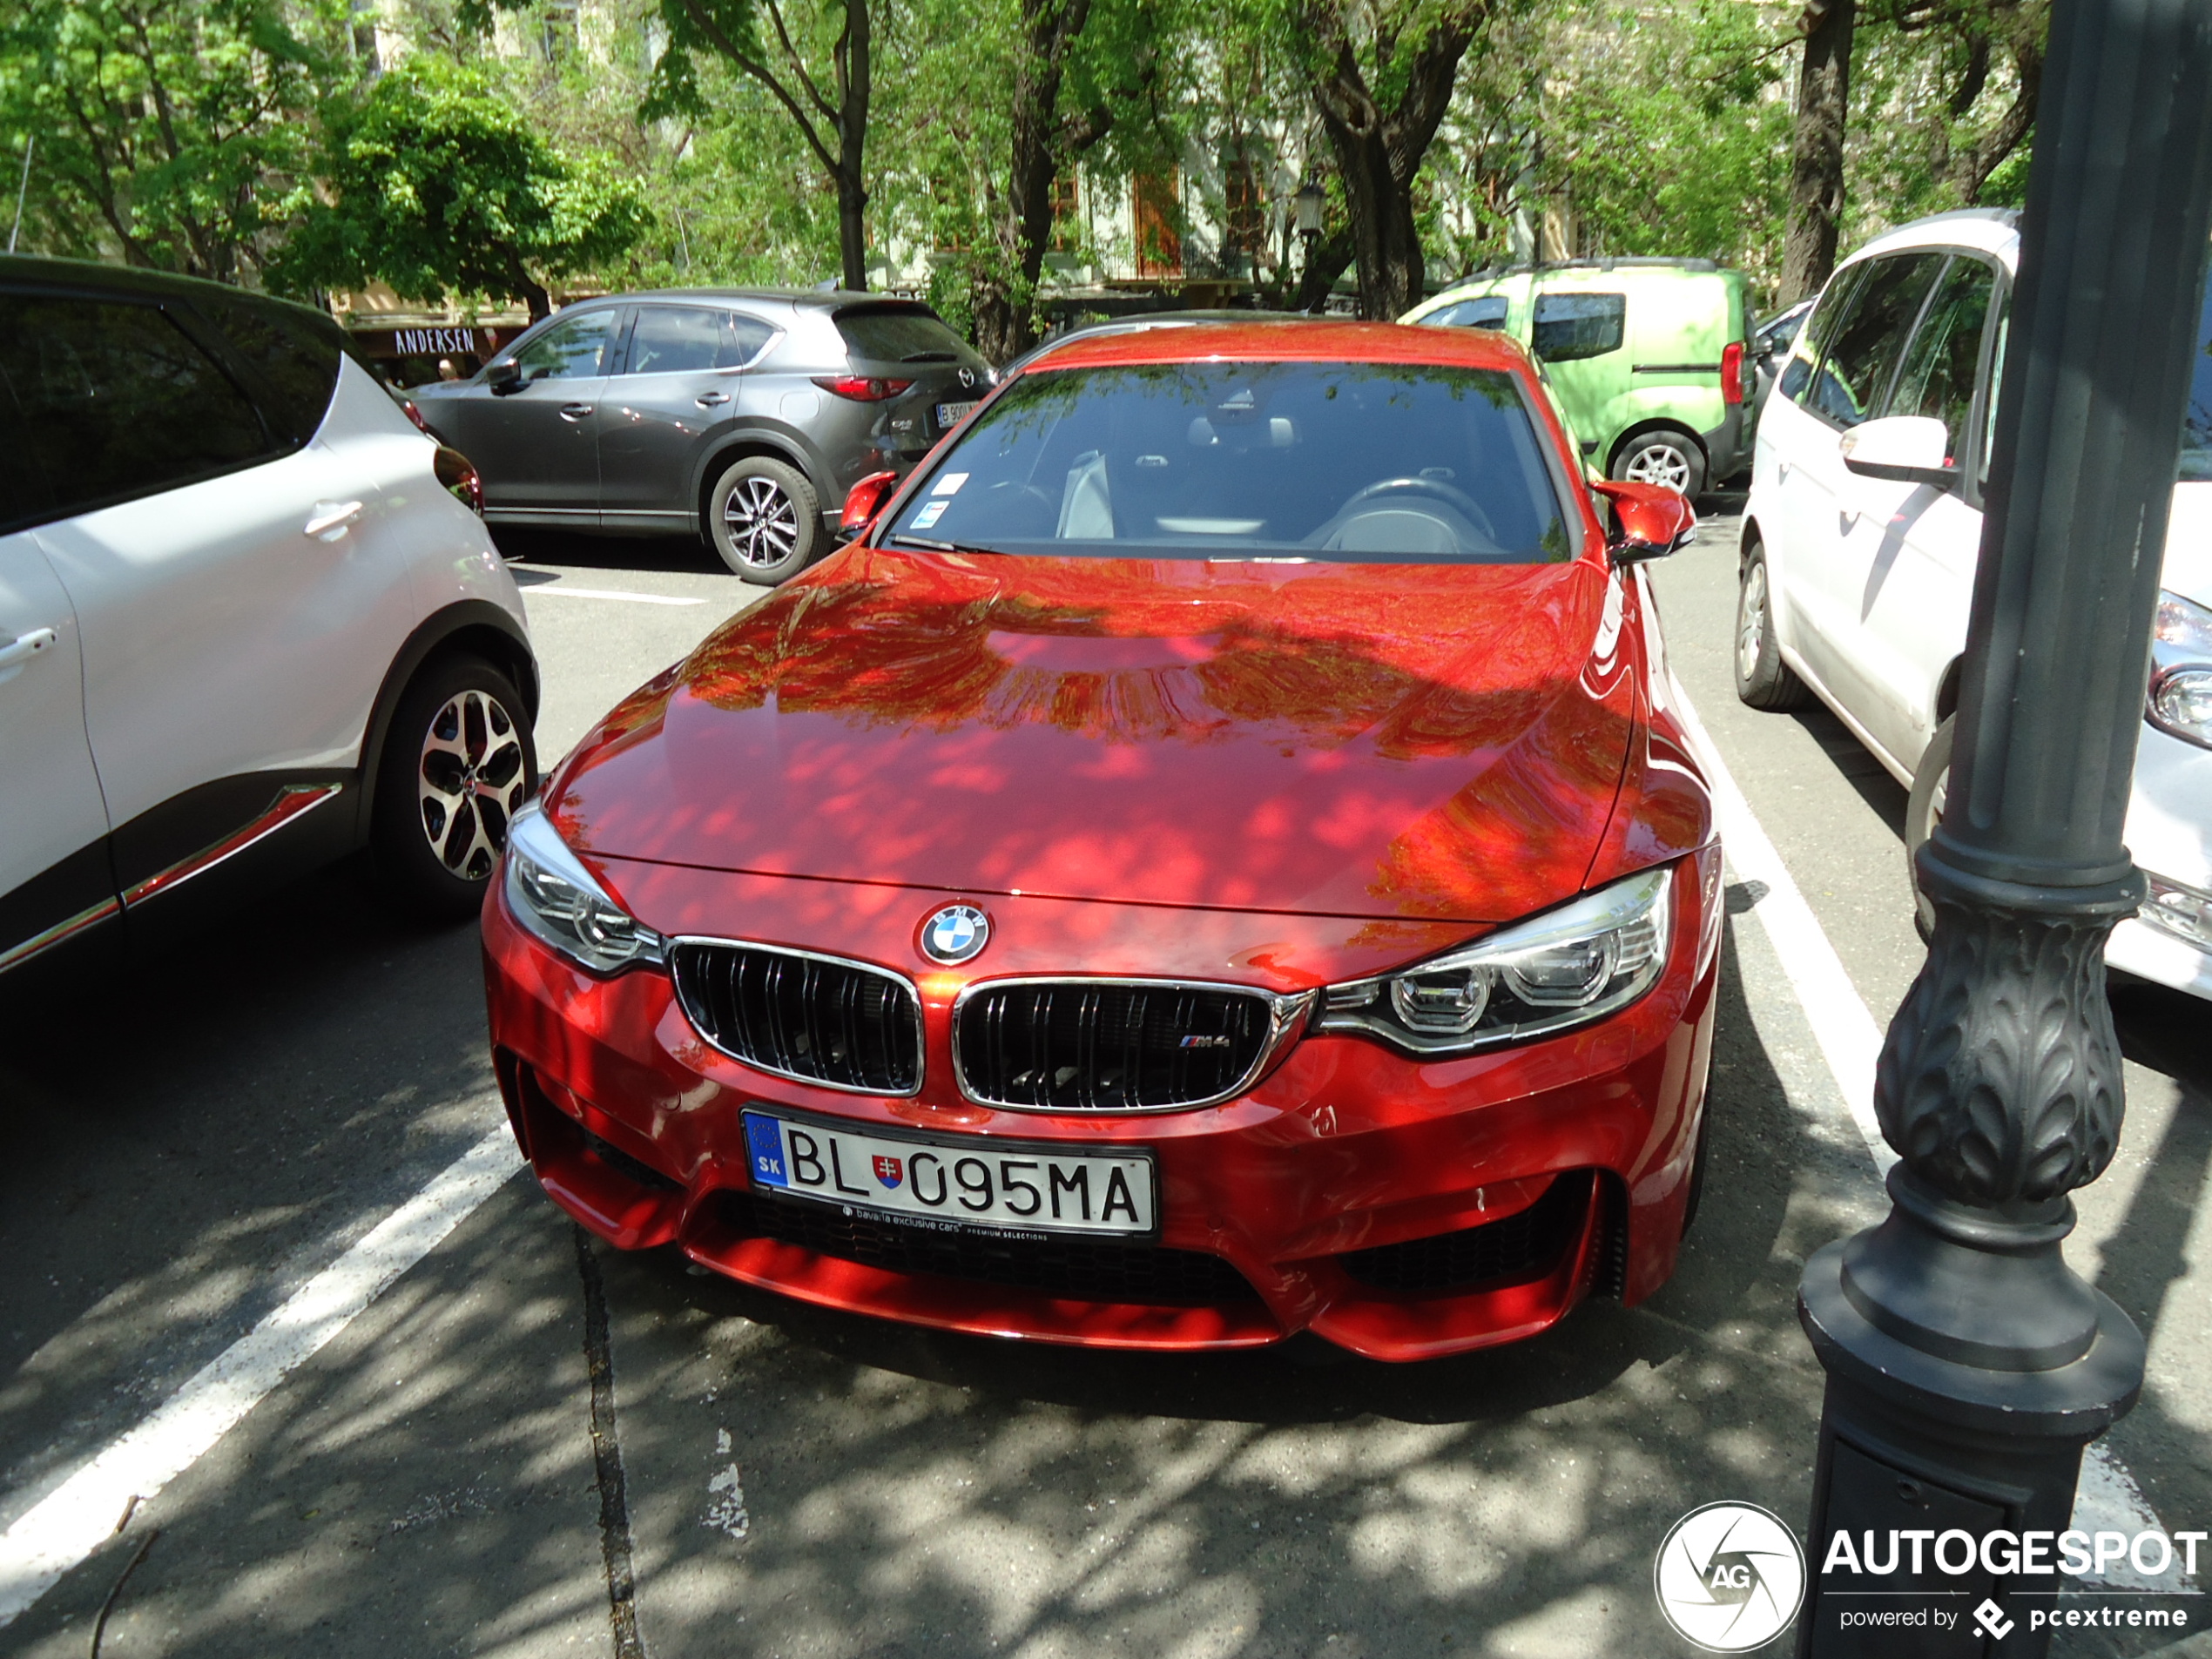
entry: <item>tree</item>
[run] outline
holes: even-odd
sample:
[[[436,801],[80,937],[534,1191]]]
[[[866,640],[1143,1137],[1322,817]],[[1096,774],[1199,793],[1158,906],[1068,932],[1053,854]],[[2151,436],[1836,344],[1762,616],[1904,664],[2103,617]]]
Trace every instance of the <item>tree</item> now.
[[[1791,148],[1790,218],[1784,240],[1780,300],[1785,306],[1819,291],[1834,268],[1844,197],[1844,147],[1857,0],[1807,0],[1803,20],[1804,38]]]
[[[327,198],[313,205],[271,274],[289,287],[355,287],[375,278],[410,298],[451,293],[526,301],[534,320],[550,314],[546,280],[618,259],[640,239],[649,221],[641,195],[596,158],[565,157],[535,132],[482,71],[419,56],[381,78],[363,98],[332,111],[320,169]]]
[[[1286,0],[1286,20],[1340,180],[1358,272],[1359,314],[1369,319],[1391,320],[1419,300],[1424,293],[1425,263],[1413,191],[1425,156],[1449,107],[1460,61],[1491,17],[1494,0]]]
[[[310,0],[280,10],[260,0],[17,0],[0,11],[0,132],[15,131],[10,153],[20,157],[23,134],[37,139],[26,214],[31,246],[237,282],[266,260],[296,204],[308,151],[307,124],[314,108],[351,73],[342,49],[343,5]]]
[[[721,59],[766,89],[787,113],[835,185],[838,199],[842,283],[856,292],[867,288],[866,212],[869,200],[865,165],[873,79],[871,0],[820,0],[813,17],[799,12],[796,36],[782,0],[663,0],[663,14],[670,30],[670,48],[659,62],[650,110],[701,118],[709,111],[698,84],[698,54]],[[826,57],[827,73],[817,72]]]

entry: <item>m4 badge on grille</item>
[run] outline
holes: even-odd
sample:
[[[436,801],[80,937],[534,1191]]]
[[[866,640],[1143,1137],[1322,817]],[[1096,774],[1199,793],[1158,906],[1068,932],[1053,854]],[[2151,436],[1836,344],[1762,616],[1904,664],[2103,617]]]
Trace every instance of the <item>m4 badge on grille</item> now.
[[[988,918],[978,907],[964,904],[946,907],[932,914],[923,925],[921,941],[922,951],[934,961],[947,964],[964,963],[979,954],[988,942],[991,926]]]
[[[1211,1034],[1189,1034],[1181,1036],[1179,1047],[1184,1049],[1227,1049],[1232,1046],[1232,1039],[1226,1035]]]

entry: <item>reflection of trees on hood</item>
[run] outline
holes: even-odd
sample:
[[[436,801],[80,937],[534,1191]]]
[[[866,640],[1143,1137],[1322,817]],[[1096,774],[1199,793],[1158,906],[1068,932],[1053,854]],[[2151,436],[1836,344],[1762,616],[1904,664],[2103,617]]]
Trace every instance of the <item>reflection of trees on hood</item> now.
[[[1215,567],[1174,562],[940,557],[875,552],[859,554],[846,582],[790,590],[713,635],[685,664],[682,678],[690,695],[717,708],[828,714],[860,726],[998,729],[1043,724],[1103,744],[1282,738],[1304,748],[1332,748],[1361,737],[1391,759],[1446,757],[1514,739],[1579,673],[1595,622],[1601,581],[1583,567],[1402,567],[1382,582],[1374,570],[1255,567],[1239,581]],[[1194,642],[1192,662],[1089,671],[1015,661],[991,646],[991,635]],[[618,709],[610,724],[644,717]]]

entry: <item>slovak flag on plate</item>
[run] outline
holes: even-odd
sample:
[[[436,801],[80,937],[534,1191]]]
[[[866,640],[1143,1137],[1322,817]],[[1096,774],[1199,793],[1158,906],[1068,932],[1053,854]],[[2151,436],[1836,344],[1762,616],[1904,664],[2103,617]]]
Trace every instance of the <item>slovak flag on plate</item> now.
[[[903,1177],[903,1159],[877,1154],[873,1159],[874,1175],[880,1184],[888,1189],[896,1189],[900,1184]]]

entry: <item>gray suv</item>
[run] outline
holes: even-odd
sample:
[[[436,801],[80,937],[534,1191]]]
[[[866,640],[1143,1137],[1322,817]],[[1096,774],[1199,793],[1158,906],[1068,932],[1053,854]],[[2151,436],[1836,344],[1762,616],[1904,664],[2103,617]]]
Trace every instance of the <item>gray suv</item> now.
[[[682,290],[611,296],[575,304],[533,327],[468,381],[418,387],[409,393],[435,434],[465,454],[482,475],[487,520],[614,534],[699,533],[745,580],[772,585],[798,572],[833,544],[836,517],[850,486],[873,471],[907,471],[981,398],[996,376],[985,362],[922,303],[842,292]]]

